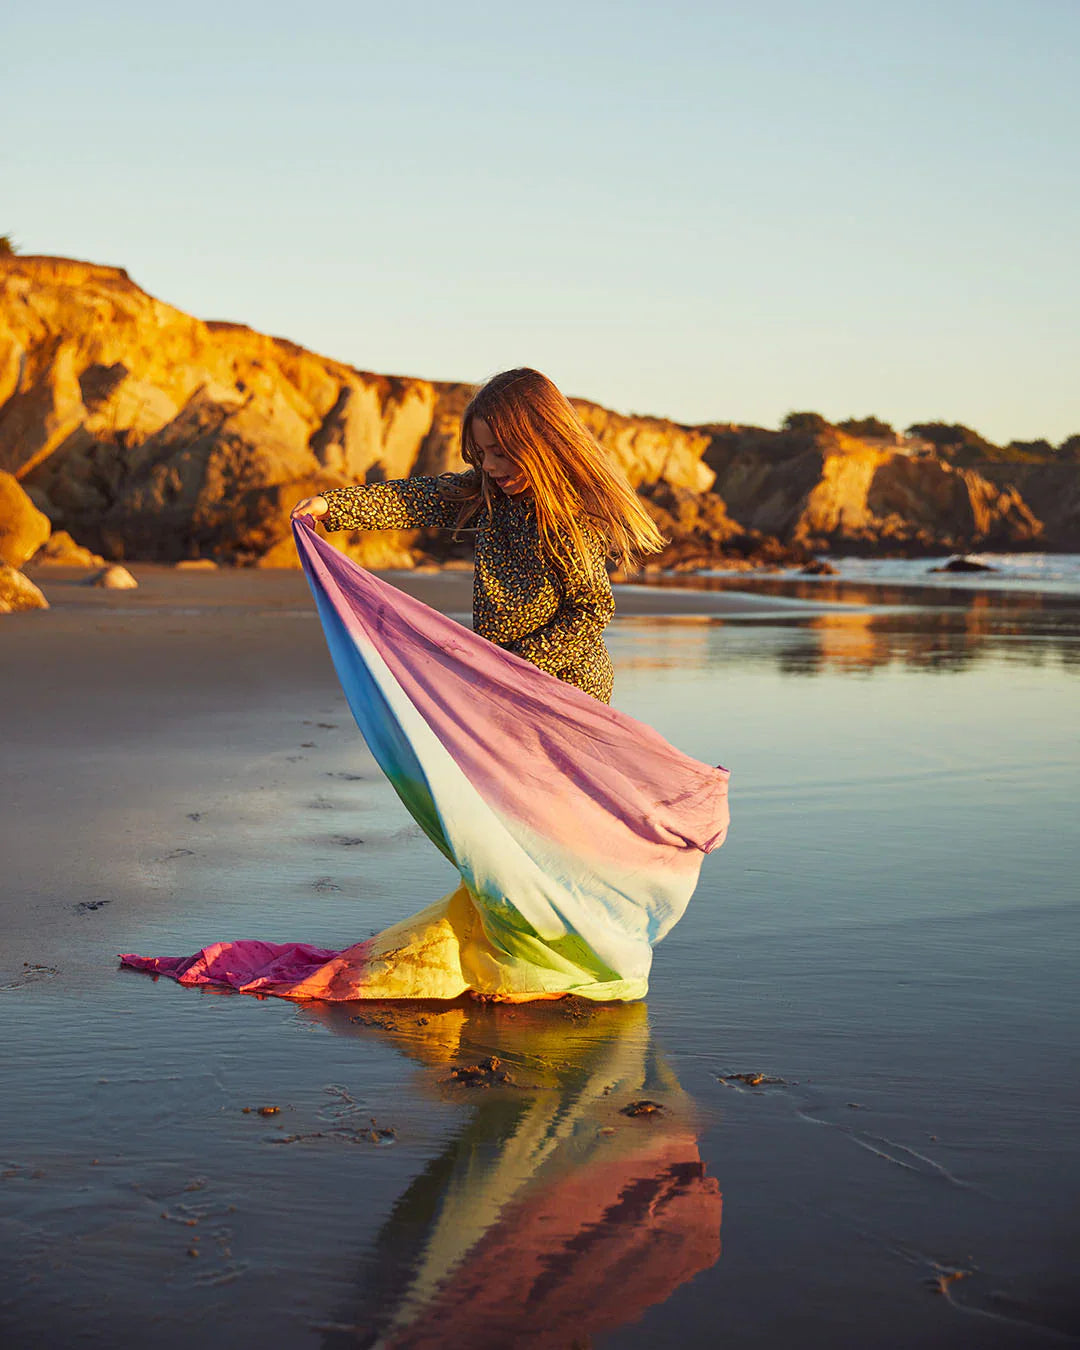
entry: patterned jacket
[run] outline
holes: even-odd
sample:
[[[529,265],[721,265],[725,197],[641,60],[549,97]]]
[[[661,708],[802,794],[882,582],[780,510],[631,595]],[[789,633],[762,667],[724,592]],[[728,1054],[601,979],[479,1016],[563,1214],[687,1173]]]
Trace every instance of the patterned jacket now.
[[[476,555],[473,590],[474,631],[564,681],[575,685],[603,702],[611,702],[613,667],[601,635],[614,613],[614,601],[605,565],[606,545],[598,530],[584,526],[590,554],[589,567],[567,567],[550,561],[540,545],[533,499],[529,493],[508,497],[497,494],[490,519],[484,507],[476,518]],[[419,475],[406,479],[327,490],[323,493],[331,509],[320,520],[326,530],[454,527],[461,505],[439,493],[439,477]]]

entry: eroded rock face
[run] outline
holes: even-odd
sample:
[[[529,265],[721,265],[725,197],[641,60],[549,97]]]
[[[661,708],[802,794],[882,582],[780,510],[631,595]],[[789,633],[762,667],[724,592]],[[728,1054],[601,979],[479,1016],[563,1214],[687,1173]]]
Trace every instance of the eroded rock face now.
[[[688,488],[659,484],[642,490],[642,497],[649,512],[668,541],[663,551],[648,560],[648,567],[666,570],[687,571],[710,567],[720,561],[728,563],[741,561],[755,565],[779,565],[803,561],[803,550],[783,545],[773,536],[746,529],[729,516],[724,498],[710,491],[696,492]]]
[[[49,518],[39,510],[14,477],[7,472],[0,472],[0,561],[18,569],[36,553],[49,537],[51,530]]]
[[[30,579],[17,569],[6,563],[0,562],[0,614],[4,614],[27,610],[48,608],[48,603],[43,593]]]
[[[467,386],[369,374],[234,323],[199,321],[143,292],[122,269],[54,258],[15,257],[0,260],[0,467],[18,475],[53,522],[107,557],[177,561],[195,555],[233,562],[296,566],[287,513],[296,499],[332,486],[463,468],[457,449],[461,415],[472,389]],[[658,419],[624,417],[583,400],[575,402],[580,416],[641,489],[666,486],[704,493],[714,475],[702,459],[711,434]],[[421,544],[414,532],[340,536],[334,541],[368,565],[410,565]]]
[[[0,471],[16,476],[44,520],[107,558],[176,561],[193,557],[260,566],[297,566],[288,513],[297,499],[342,484],[461,469],[457,438],[469,386],[367,373],[235,323],[200,321],[146,294],[121,269],[63,259],[15,256],[0,258]],[[718,556],[804,558],[814,550],[919,552],[1026,546],[1047,538],[1027,487],[930,458],[909,458],[896,446],[857,440],[837,430],[814,436],[721,425],[693,427],[649,417],[627,417],[576,399],[579,416],[663,517],[673,541],[663,559],[675,566],[707,565]],[[336,535],[336,543],[368,566],[408,566],[434,545],[414,532]],[[1031,479],[1054,518],[1053,547],[1080,547],[1080,490],[1075,473],[1068,484]],[[26,560],[49,535],[40,522]],[[0,531],[13,516],[0,499]]]
[[[1080,463],[1043,464],[987,462],[973,466],[976,472],[1003,492],[1012,493],[1043,523],[1042,546],[1054,551],[1071,551],[1080,548]]]
[[[291,546],[288,510],[299,497],[342,483],[405,476],[424,458],[436,469],[463,467],[447,443],[456,440],[456,425],[440,404],[464,404],[457,386],[368,374],[233,323],[203,323],[147,295],[120,269],[61,259],[14,257],[0,260],[0,467],[20,477],[53,521],[107,556],[177,561],[194,555],[252,563]]]
[[[713,485],[715,474],[701,459],[711,441],[709,433],[702,428],[686,427],[663,419],[640,417],[626,417],[582,400],[573,400],[574,407],[584,424],[623,468],[632,486],[639,489],[663,484],[697,493],[707,492]]]
[[[725,430],[715,437],[704,458],[716,473],[715,490],[723,495],[731,513],[743,522],[792,544],[814,550],[926,553],[982,547],[1013,548],[1040,544],[1043,525],[1014,488],[998,486],[971,469],[961,469],[932,456],[914,457],[890,447],[868,444],[834,430],[809,440],[750,428]]]
[[[867,495],[867,507],[875,519],[879,538],[884,522],[897,521],[894,531],[928,538],[935,546],[952,538],[961,544],[1008,548],[1039,540],[1044,528],[1014,488],[1000,488],[971,469],[960,469],[934,458],[911,459],[894,454],[875,470]]]

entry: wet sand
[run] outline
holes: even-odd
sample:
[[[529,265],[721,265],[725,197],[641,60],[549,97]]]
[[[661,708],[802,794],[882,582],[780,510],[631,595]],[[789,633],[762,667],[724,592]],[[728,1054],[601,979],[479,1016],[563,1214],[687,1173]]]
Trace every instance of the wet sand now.
[[[136,567],[138,592],[89,591],[66,572],[38,573],[53,609],[4,619],[0,634],[5,757],[0,822],[4,1098],[0,1108],[0,1331],[12,1346],[362,1346],[637,1346],[1020,1347],[1077,1343],[1077,1160],[1076,821],[1080,606],[1028,596],[1000,600],[747,581],[708,590],[621,588],[612,639],[618,704],[699,757],[732,767],[733,835],[707,864],[689,915],[658,950],[648,1003],[619,1008],[321,1007],[193,991],[117,969],[117,951],[184,954],[218,937],[259,937],[344,946],[446,892],[455,876],[409,821],[354,731],[299,573],[196,573]],[[395,574],[393,581],[458,616],[469,608],[467,575]],[[511,1080],[471,1088],[450,1073],[495,1055]]]

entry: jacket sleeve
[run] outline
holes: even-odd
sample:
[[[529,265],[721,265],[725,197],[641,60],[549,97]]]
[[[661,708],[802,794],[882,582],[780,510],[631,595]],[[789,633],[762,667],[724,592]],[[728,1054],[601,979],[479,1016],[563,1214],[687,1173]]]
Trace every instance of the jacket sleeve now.
[[[586,539],[589,549],[589,562],[587,568],[580,565],[559,569],[561,599],[557,612],[549,622],[516,640],[505,644],[506,649],[530,661],[542,669],[554,674],[577,664],[589,653],[614,615],[615,605],[605,564],[606,544],[599,532],[586,527]]]
[[[453,527],[458,517],[461,502],[444,499],[439,490],[440,476],[417,475],[411,478],[325,490],[322,494],[329,504],[329,510],[319,521],[328,532],[349,529],[404,529],[432,526]],[[452,479],[458,475],[445,475]]]

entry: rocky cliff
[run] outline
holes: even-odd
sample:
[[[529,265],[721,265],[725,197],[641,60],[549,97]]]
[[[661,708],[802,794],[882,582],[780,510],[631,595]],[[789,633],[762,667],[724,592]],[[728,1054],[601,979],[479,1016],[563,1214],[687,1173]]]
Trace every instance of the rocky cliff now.
[[[1043,524],[1013,484],[995,483],[970,468],[958,468],[932,455],[916,456],[856,439],[835,428],[810,436],[751,428],[728,428],[715,431],[703,459],[715,474],[714,491],[723,497],[731,514],[747,526],[809,549],[853,553],[935,553],[979,547],[1004,549],[1042,546]]]
[[[263,566],[294,563],[287,511],[297,498],[326,487],[461,467],[456,441],[468,386],[367,373],[235,323],[200,321],[146,294],[122,269],[58,258],[0,256],[0,470],[14,475],[54,526],[107,557],[171,560],[202,556]],[[833,432],[814,438],[728,426],[685,426],[660,419],[624,416],[575,399],[580,416],[625,470],[674,541],[661,561],[690,567],[724,556],[784,558],[815,548],[936,550],[986,545],[1011,548],[1041,539],[1042,525],[1015,487],[932,459],[916,459]],[[417,536],[381,533],[339,541],[369,566],[406,565],[416,557]]]
[[[989,461],[975,464],[973,468],[984,480],[1019,494],[1043,524],[1042,546],[1052,551],[1068,552],[1080,549],[1080,463],[1006,463]]]

